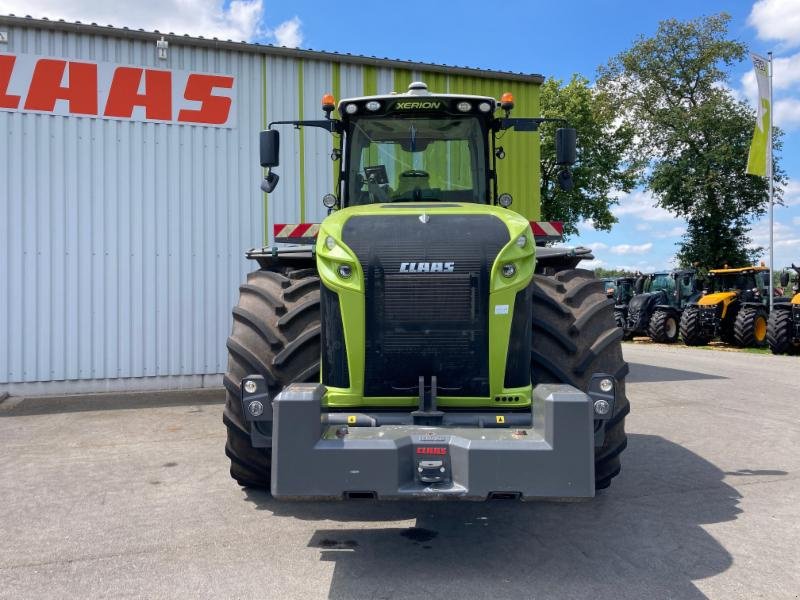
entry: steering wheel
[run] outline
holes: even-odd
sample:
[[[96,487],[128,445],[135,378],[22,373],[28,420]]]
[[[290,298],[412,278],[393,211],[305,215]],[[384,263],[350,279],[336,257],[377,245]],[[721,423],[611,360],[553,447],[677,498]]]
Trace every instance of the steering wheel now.
[[[400,177],[421,178],[429,178],[429,173],[425,171],[421,170],[417,170],[411,169],[413,170],[408,170],[401,173]]]

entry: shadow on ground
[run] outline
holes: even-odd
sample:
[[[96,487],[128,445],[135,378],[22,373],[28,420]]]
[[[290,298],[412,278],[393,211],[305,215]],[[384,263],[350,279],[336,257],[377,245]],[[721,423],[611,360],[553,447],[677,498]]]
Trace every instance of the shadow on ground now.
[[[223,404],[225,400],[225,391],[221,388],[161,391],[127,393],[101,393],[69,396],[10,398],[0,403],[0,417],[11,417],[93,411],[105,411],[154,408],[173,406],[187,406],[211,404]]]
[[[521,503],[507,500],[484,503],[403,503],[359,501],[348,503],[279,503],[263,492],[246,491],[247,499],[277,516],[360,524],[350,528],[322,527],[308,541],[308,545],[320,549],[321,560],[335,563],[329,598],[445,597],[466,598],[544,597],[571,598],[704,598],[692,582],[724,572],[732,563],[731,556],[703,527],[732,520],[740,513],[738,492],[723,482],[724,473],[705,459],[658,436],[629,435],[629,450],[623,457],[624,471],[608,490],[586,503]],[[413,528],[401,523],[375,529],[369,523],[417,519]],[[753,474],[747,468],[741,474]]]
[[[626,380],[626,384],[677,381],[728,379],[719,375],[656,366],[640,363],[628,362],[630,370]]]

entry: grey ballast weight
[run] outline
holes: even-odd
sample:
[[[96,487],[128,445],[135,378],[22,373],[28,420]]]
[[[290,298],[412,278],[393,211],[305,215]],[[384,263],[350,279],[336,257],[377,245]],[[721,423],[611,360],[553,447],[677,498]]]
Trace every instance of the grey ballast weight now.
[[[290,384],[273,400],[271,492],[278,499],[338,499],[350,497],[373,497],[381,499],[460,499],[483,500],[494,496],[539,499],[592,498],[595,492],[594,463],[594,412],[590,397],[572,386],[543,384],[535,387],[533,426],[525,428],[429,427],[414,425],[389,425],[377,427],[349,427],[325,425],[321,420],[321,402],[326,390],[321,384]]]

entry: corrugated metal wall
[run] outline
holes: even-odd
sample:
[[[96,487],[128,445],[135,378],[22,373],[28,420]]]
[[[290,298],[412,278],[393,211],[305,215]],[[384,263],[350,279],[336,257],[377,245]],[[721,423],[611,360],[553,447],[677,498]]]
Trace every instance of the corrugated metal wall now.
[[[6,27],[10,40],[0,51],[231,75],[236,76],[236,123],[233,129],[4,112],[0,112],[0,283],[0,387],[18,393],[113,389],[146,389],[204,385],[225,370],[230,309],[236,300],[239,284],[254,266],[243,258],[244,249],[270,242],[272,223],[318,222],[326,215],[320,197],[334,189],[335,167],[329,156],[334,144],[330,135],[318,129],[282,130],[280,185],[268,198],[259,191],[257,133],[268,121],[320,117],[320,97],[331,90],[337,98],[405,90],[410,80],[424,79],[432,91],[498,94],[509,89],[517,95],[518,115],[538,115],[538,86],[533,83],[486,80],[476,77],[418,72],[170,43],[167,61],[157,59],[155,45],[149,41],[22,27]],[[538,217],[538,187],[530,175],[538,161],[538,136],[503,141],[509,158],[500,164],[501,190],[514,193],[516,209]]]
[[[251,267],[243,257],[243,249],[258,244],[262,238],[262,212],[256,134],[262,125],[261,92],[262,58],[255,54],[176,46],[170,48],[167,61],[157,60],[154,44],[141,41],[16,27],[9,29],[9,43],[2,51],[233,75],[237,77],[236,127],[232,129],[0,112],[0,238],[5,247],[0,252],[0,281],[7,282],[7,293],[0,293],[0,382],[33,382],[181,376],[220,373],[225,369],[225,339],[229,330],[228,313],[236,297],[238,284]]]

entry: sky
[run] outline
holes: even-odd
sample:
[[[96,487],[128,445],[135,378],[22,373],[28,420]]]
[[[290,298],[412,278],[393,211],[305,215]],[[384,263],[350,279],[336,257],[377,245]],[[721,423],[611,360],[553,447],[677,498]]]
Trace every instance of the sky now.
[[[733,17],[728,34],[759,54],[774,51],[775,123],[785,131],[782,164],[789,177],[783,206],[775,206],[775,267],[800,262],[800,0],[671,0],[667,2],[624,0],[507,1],[497,4],[467,0],[455,3],[408,0],[389,2],[345,2],[242,0],[140,0],[136,2],[105,0],[0,0],[0,14],[27,15],[146,29],[382,57],[539,74],[566,80],[575,72],[594,80],[597,68],[631,45],[639,35],[654,35],[659,21],[666,18],[689,19],[725,11]],[[686,224],[657,206],[647,191],[637,190],[619,196],[613,211],[619,221],[610,232],[595,231],[588,222],[579,224],[580,233],[568,242],[593,247],[596,261],[585,266],[647,271],[669,268]],[[749,60],[730,69],[729,88],[739,97],[753,103],[756,85]],[[764,219],[754,223],[751,234],[756,246],[768,246],[769,223]]]

